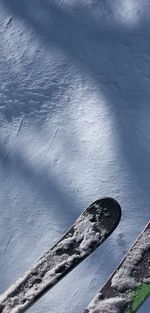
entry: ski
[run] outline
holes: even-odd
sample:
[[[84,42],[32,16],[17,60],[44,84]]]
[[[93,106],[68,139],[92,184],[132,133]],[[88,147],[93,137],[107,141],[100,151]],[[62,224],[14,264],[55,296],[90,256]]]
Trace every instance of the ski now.
[[[119,223],[121,215],[121,208],[117,201],[112,198],[104,198],[96,201],[89,206],[79,217],[73,225],[63,237],[42,257],[35,264],[30,270],[26,272],[7,290],[0,296],[0,313],[9,313],[24,312],[32,305],[61,279],[96,249],[113,231]]]
[[[127,255],[109,279],[84,312],[85,313],[135,313],[140,307],[150,294],[150,221],[139,237],[133,245],[129,251]]]

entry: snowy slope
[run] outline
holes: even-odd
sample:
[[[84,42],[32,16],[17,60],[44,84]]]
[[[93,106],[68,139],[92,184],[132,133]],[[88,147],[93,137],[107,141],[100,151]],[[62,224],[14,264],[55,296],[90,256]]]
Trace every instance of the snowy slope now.
[[[149,124],[150,116],[150,34],[150,4],[148,0],[104,0],[0,0],[0,172],[1,187],[0,192],[0,292],[2,292],[13,282],[59,238],[89,204],[98,198],[105,196],[115,197],[121,203],[123,215],[120,225],[107,242],[28,311],[37,312],[70,313],[81,312],[117,265],[133,241],[149,219],[150,205],[149,187],[150,183],[150,128]],[[139,312],[149,313],[150,300]]]

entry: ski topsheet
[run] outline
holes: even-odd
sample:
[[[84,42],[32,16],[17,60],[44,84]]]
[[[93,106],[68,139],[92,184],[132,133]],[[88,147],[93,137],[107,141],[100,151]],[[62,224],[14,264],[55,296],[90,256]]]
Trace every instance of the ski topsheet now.
[[[90,304],[84,313],[135,313],[147,298],[150,294],[150,221],[148,224],[127,254],[127,255],[116,270]]]
[[[121,216],[121,209],[117,201],[111,198],[104,198],[94,202],[84,211],[65,235],[42,257],[39,260],[32,268],[23,275],[5,292],[0,297],[0,313],[17,313],[23,312],[43,295],[71,270],[90,254],[111,234],[118,224]]]

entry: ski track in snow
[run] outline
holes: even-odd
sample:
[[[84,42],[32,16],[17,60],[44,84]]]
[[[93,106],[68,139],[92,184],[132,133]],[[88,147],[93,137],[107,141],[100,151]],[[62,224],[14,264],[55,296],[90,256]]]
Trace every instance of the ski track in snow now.
[[[48,312],[73,313],[82,311],[118,263],[133,241],[140,232],[149,218],[149,208],[150,198],[149,193],[150,177],[149,150],[150,132],[149,124],[150,114],[149,100],[150,96],[150,51],[149,24],[150,4],[148,0],[125,0],[102,1],[94,0],[25,0],[0,0],[0,172],[1,185],[0,192],[0,272],[1,276],[0,291],[3,292],[13,282],[64,233],[83,208],[96,199],[105,196],[112,196],[119,201],[123,209],[123,217],[119,227],[105,245],[35,305],[28,312]],[[148,312],[149,302],[138,313]]]

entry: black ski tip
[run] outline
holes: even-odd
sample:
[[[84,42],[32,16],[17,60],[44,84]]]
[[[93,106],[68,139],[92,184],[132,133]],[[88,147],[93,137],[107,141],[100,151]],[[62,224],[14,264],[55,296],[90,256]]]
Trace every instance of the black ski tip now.
[[[120,221],[122,213],[120,204],[115,199],[111,197],[104,197],[106,198],[102,198],[96,201],[94,201],[100,203],[101,206],[105,208],[105,207],[111,210],[112,212],[113,210],[115,214],[116,212],[116,218],[117,216],[119,220],[117,221]]]
[[[120,204],[113,198],[109,197],[105,197],[105,198],[98,199],[89,206],[89,211],[94,214],[95,209],[96,210],[95,214],[98,222],[100,225],[104,225],[109,231],[109,233],[114,232],[112,231],[116,228],[120,221],[122,213]]]

